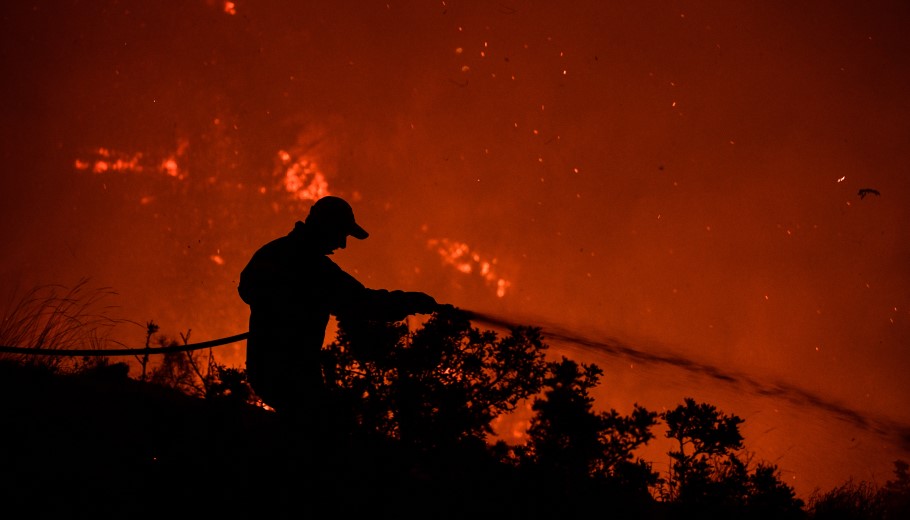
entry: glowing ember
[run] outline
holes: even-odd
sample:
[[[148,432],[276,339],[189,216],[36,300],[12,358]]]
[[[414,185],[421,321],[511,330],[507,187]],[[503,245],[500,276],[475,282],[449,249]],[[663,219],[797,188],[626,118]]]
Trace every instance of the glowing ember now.
[[[429,239],[427,245],[438,253],[446,264],[453,266],[456,270],[467,275],[477,274],[484,280],[485,284],[495,289],[496,296],[500,298],[505,296],[507,289],[511,286],[511,282],[499,276],[495,270],[497,259],[486,260],[478,252],[472,252],[470,248],[466,243],[443,238],[443,239]]]

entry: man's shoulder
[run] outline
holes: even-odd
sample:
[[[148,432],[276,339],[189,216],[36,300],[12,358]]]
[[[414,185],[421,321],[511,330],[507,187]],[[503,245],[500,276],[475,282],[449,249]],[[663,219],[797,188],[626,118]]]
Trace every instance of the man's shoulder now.
[[[319,254],[321,255],[315,255],[312,259],[314,265],[323,270],[333,272],[344,273],[343,269],[328,256]]]
[[[317,252],[306,244],[287,236],[283,236],[275,239],[262,246],[254,255],[267,260],[289,262],[298,265],[307,266],[313,268],[331,270],[342,270],[328,255]]]
[[[300,249],[298,242],[287,235],[273,239],[262,246],[256,251],[256,255],[263,256],[285,256],[293,254]]]

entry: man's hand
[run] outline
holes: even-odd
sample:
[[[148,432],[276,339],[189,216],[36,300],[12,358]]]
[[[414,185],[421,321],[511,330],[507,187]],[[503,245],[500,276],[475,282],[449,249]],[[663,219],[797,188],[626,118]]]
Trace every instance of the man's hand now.
[[[406,299],[410,314],[430,314],[436,311],[440,306],[434,298],[423,292],[406,292]]]

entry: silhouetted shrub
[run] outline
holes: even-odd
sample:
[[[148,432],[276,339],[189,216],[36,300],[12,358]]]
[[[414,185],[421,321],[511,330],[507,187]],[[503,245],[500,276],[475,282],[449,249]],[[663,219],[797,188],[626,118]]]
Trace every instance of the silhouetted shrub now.
[[[336,399],[347,408],[358,428],[422,449],[441,449],[472,438],[484,440],[493,432],[491,422],[501,415],[511,413],[520,401],[539,391],[545,369],[544,352],[546,348],[537,328],[515,328],[508,336],[500,338],[495,332],[474,329],[467,318],[454,311],[435,314],[422,328],[412,333],[401,323],[341,323],[337,340],[328,346],[326,372],[335,389]]]

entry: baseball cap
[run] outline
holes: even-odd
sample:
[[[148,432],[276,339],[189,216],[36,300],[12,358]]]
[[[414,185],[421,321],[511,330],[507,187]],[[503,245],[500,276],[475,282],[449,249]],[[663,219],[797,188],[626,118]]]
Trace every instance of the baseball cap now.
[[[344,199],[334,196],[325,196],[316,201],[310,209],[306,219],[306,223],[318,226],[324,226],[344,231],[349,235],[359,239],[364,239],[369,236],[368,232],[356,223],[352,207]]]

